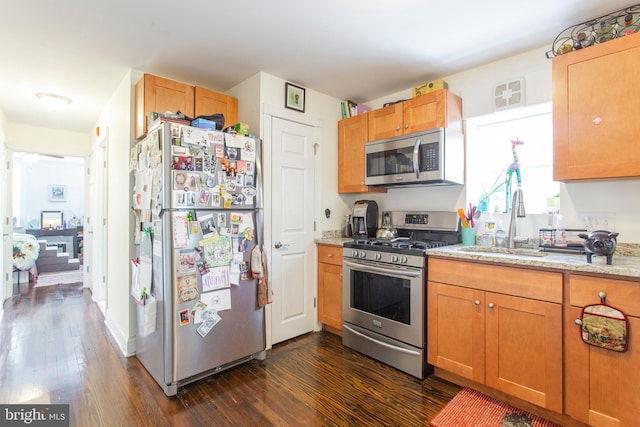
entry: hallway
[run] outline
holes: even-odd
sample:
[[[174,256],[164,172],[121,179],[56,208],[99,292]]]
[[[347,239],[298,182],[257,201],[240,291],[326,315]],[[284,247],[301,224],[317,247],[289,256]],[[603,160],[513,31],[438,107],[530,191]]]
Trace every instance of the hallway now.
[[[135,357],[124,358],[104,327],[104,318],[97,305],[91,301],[91,292],[78,283],[39,287],[31,286],[28,294],[15,301],[8,299],[0,326],[0,403],[51,403],[70,404],[70,426],[266,426],[313,425],[336,426],[377,425],[424,425],[461,388],[432,377],[421,381],[370,359],[343,346],[339,337],[328,333],[309,334],[278,345],[269,351],[265,361],[252,361],[180,388],[177,396],[168,399]]]

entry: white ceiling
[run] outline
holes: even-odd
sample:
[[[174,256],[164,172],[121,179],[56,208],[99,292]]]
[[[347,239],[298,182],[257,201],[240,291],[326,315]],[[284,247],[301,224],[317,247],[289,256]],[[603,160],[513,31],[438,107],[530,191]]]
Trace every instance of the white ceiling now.
[[[363,102],[521,52],[551,44],[557,35],[568,26],[632,5],[629,0],[547,0],[525,1],[501,0],[312,0],[304,2],[293,0],[173,1],[161,0],[19,0],[0,4],[0,107],[11,122],[86,132],[91,130],[110,96],[129,68],[146,72],[224,92],[256,73],[262,71],[336,98]],[[39,105],[35,96],[36,92],[52,92],[69,97],[74,101],[65,112],[49,112]]]

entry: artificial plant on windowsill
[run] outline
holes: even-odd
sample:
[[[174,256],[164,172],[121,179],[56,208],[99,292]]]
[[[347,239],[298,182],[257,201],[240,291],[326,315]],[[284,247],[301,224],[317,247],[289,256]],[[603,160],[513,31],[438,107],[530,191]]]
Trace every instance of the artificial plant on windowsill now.
[[[504,168],[498,175],[494,181],[489,191],[485,191],[484,186],[482,186],[483,193],[478,201],[478,210],[481,212],[487,212],[489,209],[489,204],[491,196],[505,188],[506,182],[504,176]]]

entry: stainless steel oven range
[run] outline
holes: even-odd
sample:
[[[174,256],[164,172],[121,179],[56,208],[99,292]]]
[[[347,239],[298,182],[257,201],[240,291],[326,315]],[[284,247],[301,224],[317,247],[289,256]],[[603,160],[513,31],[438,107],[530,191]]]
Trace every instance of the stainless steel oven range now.
[[[392,226],[398,230],[398,237],[391,239],[366,239],[345,243],[343,251],[343,344],[375,359],[422,379],[431,371],[426,362],[426,324],[427,318],[426,289],[427,275],[425,250],[433,247],[460,243],[457,212],[406,212],[391,211]]]

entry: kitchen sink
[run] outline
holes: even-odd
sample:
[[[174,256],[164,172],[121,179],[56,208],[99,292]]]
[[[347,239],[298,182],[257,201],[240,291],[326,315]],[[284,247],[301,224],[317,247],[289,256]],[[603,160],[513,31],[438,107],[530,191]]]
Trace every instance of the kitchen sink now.
[[[543,257],[548,255],[548,252],[542,251],[538,249],[516,248],[493,247],[477,246],[467,246],[460,248],[461,251],[466,252],[488,253],[505,254],[526,256]]]

